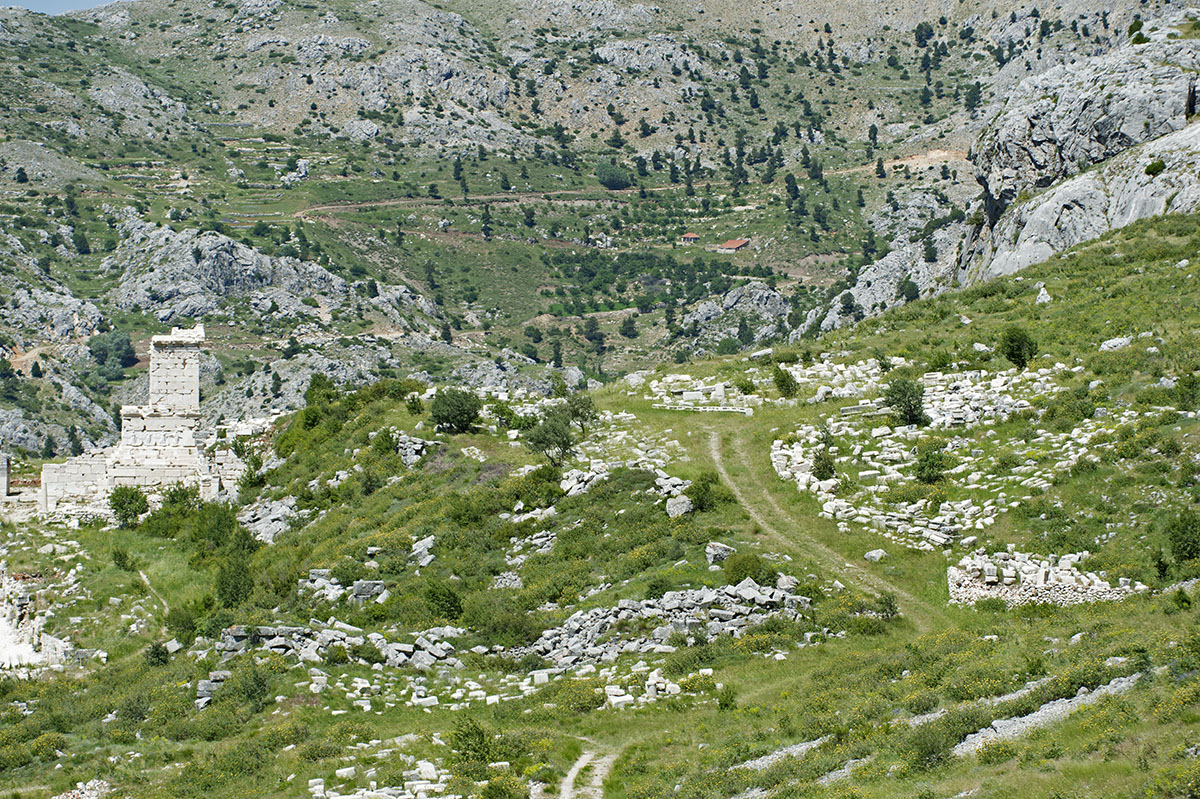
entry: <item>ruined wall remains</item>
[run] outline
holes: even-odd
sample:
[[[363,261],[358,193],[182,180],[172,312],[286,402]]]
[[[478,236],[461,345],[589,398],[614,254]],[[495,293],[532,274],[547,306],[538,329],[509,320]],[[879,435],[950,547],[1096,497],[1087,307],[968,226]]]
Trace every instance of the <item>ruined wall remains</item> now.
[[[154,488],[181,483],[198,486],[203,499],[214,498],[220,489],[219,473],[213,461],[196,439],[200,418],[199,395],[200,354],[205,332],[201,326],[190,330],[173,329],[170,335],[153,337],[150,344],[149,403],[142,406],[124,406],[121,410],[121,442],[114,447],[73,458],[61,464],[46,464],[43,468],[39,506],[42,512],[54,511],[64,500],[91,504],[103,501],[114,486],[125,485]]]

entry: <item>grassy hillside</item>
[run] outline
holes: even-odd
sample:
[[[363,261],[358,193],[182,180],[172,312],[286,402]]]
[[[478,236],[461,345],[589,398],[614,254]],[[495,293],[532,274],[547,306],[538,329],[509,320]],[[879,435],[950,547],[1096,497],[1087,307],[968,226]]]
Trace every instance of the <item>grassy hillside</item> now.
[[[580,496],[564,497],[550,466],[516,477],[518,467],[542,462],[500,430],[433,436],[428,409],[404,402],[412,386],[396,380],[348,393],[317,385],[303,410],[267,439],[237,443],[278,462],[242,486],[240,503],[293,496],[303,519],[267,547],[240,530],[232,510],[179,495],[132,529],[7,527],[9,572],[40,572],[48,588],[74,567],[79,587],[41,599],[61,602],[46,630],[108,655],[39,681],[5,680],[0,785],[19,796],[49,796],[99,775],[132,796],[301,796],[314,777],[331,786],[400,785],[417,757],[448,771],[447,794],[519,795],[526,780],[544,782],[553,795],[580,755],[595,755],[575,786],[597,774],[608,796],[724,798],[758,788],[773,796],[839,797],[984,796],[1188,796],[1197,777],[1194,754],[1184,751],[1196,734],[1200,643],[1190,594],[1161,588],[1200,575],[1165,528],[1198,500],[1195,408],[1196,330],[1198,218],[1168,217],[1137,225],[1010,278],[894,310],[775,360],[848,363],[879,357],[907,359],[888,380],[933,369],[998,372],[1012,368],[994,349],[1008,326],[1021,325],[1039,344],[1029,370],[1063,364],[1048,380],[1065,387],[1004,422],[949,432],[996,469],[1054,465],[1054,439],[1094,418],[1113,427],[1097,461],[1016,495],[1016,506],[981,534],[981,546],[1046,554],[1090,550],[1085,568],[1142,580],[1156,591],[1122,601],[1066,608],[947,605],[945,570],[963,552],[916,551],[820,515],[820,504],[774,474],[767,456],[772,442],[802,425],[836,417],[848,400],[788,403],[770,381],[770,365],[734,357],[673,367],[697,378],[758,379],[755,414],[701,414],[655,408],[645,389],[618,382],[593,394],[601,409],[617,413],[593,425],[580,450],[609,461],[663,456],[668,474],[712,485],[694,514],[668,520],[649,471],[624,467]],[[735,637],[674,633],[671,651],[565,672],[523,698],[517,685],[546,662],[492,648],[524,645],[576,612],[682,589],[722,585],[758,569],[793,576],[814,605],[795,620],[771,619]],[[262,652],[221,661],[210,643],[229,625],[320,625],[333,618],[396,642],[447,623],[466,628],[453,643],[465,667],[427,672],[375,664],[379,650],[367,642],[310,664]],[[1137,686],[1027,736],[957,759],[948,752],[970,732],[1139,671]],[[344,585],[361,578],[384,581],[390,598],[359,607],[296,590],[312,568],[330,568]],[[604,685],[639,686],[646,676],[639,659],[681,684],[682,694],[624,711],[605,707]],[[401,465],[390,430],[440,440],[415,469]],[[738,765],[794,743],[825,739],[806,754],[757,770]],[[762,557],[711,570],[702,551],[713,540]],[[516,542],[544,529],[557,533],[553,547],[511,567]],[[209,707],[195,709],[197,682],[221,667],[233,671]],[[979,495],[960,474],[923,489],[951,499]],[[547,522],[507,520],[519,505],[558,510]],[[356,706],[355,677],[375,684],[369,713]],[[408,553],[429,535],[434,559],[422,568]],[[171,656],[151,646],[172,637],[194,645]],[[523,587],[492,588],[496,575],[516,570]],[[466,697],[471,690],[517,697],[491,705]],[[1101,341],[1143,333],[1126,347],[1099,353]],[[442,696],[429,710],[407,703],[422,690]],[[325,693],[310,691],[312,667],[329,675]],[[816,782],[851,762],[852,780]],[[852,460],[837,465],[850,491],[857,468]],[[861,555],[882,544],[889,557],[870,564]],[[993,703],[979,701],[1015,692],[1034,680],[1031,691]],[[906,720],[940,710],[946,713],[916,727]],[[647,634],[634,623],[612,635]],[[354,777],[336,777],[334,770],[354,764]],[[1040,283],[1053,299],[1036,303]]]

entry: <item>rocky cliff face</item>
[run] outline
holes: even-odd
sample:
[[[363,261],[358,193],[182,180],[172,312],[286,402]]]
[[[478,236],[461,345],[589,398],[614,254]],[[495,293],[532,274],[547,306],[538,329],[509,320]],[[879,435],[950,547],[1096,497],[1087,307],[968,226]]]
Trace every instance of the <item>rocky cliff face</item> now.
[[[960,271],[959,282],[970,283],[1016,272],[1081,243],[1145,218],[1170,212],[1187,213],[1200,209],[1200,126],[1192,125],[1126,152],[1089,171],[1072,178],[1010,209],[993,229],[983,231],[976,244],[983,252],[979,260]],[[1150,167],[1161,160],[1162,170]]]
[[[1048,71],[1023,82],[1008,99],[996,120],[983,133],[971,151],[983,195],[984,220],[965,237],[956,280],[963,285],[1015,272],[1080,243],[1152,215],[1196,210],[1196,165],[1200,157],[1200,131],[1187,123],[1196,110],[1196,73],[1200,65],[1200,41],[1177,37],[1187,15],[1177,14],[1147,26],[1151,42],[1129,44],[1113,52]]]
[[[698,327],[698,340],[707,344],[715,344],[723,339],[737,337],[739,323],[744,320],[751,325],[756,340],[769,338],[786,332],[786,319],[790,311],[790,305],[784,296],[761,281],[753,281],[728,291],[720,300],[706,300],[699,303],[682,318],[682,326],[686,328],[694,324]]]
[[[1102,56],[1060,66],[1018,84],[995,121],[985,129],[971,151],[989,220],[994,222],[1022,193],[1046,187],[1134,146],[1182,128],[1196,108],[1195,74],[1200,67],[1200,42],[1191,39],[1163,40],[1140,45],[1130,45]]]
[[[105,260],[105,268],[122,271],[121,281],[109,296],[117,308],[150,311],[163,322],[189,318],[200,318],[218,308],[226,297],[239,296],[250,300],[263,299],[268,307],[273,299],[280,312],[296,315],[315,315],[317,310],[299,302],[306,297],[319,297],[329,304],[340,305],[349,294],[345,281],[315,263],[288,257],[274,258],[221,234],[192,229],[180,231],[143,221],[132,213],[127,213],[120,225],[121,241],[114,254]]]

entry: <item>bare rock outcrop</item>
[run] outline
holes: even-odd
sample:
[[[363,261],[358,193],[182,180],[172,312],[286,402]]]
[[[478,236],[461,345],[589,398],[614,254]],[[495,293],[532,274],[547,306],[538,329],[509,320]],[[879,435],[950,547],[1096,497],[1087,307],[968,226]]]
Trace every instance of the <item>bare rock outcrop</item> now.
[[[976,243],[979,253],[976,260],[965,264],[958,279],[964,284],[1015,273],[1074,246],[1130,224],[1138,220],[1170,212],[1189,213],[1200,209],[1200,126],[1192,125],[1119,155],[1099,167],[1076,176],[1027,201],[1011,207],[991,230],[983,230]]]
[[[1136,145],[1184,128],[1196,105],[1195,74],[1200,66],[1200,42],[1186,38],[1130,45],[1098,57],[1059,66],[1024,81],[1013,90],[999,116],[983,132],[970,153],[984,192],[987,215],[994,222],[1023,192],[1042,189]]]
[[[295,298],[294,313],[315,312],[298,302],[303,297],[322,296],[335,305],[344,301],[348,291],[345,281],[316,264],[289,257],[272,257],[219,233],[192,229],[179,231],[144,221],[129,212],[120,225],[122,239],[115,253],[105,260],[105,268],[122,270],[121,282],[108,296],[118,308],[150,310],[162,321],[200,317],[217,309],[225,297],[238,296],[252,299],[251,294],[270,288],[278,288]]]

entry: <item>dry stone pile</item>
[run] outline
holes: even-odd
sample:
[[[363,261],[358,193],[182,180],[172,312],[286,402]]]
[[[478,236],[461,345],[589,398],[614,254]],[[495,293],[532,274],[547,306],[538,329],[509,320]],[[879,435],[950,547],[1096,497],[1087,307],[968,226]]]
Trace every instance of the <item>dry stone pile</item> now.
[[[1063,434],[1039,429],[1036,437],[1017,446],[1025,448],[1022,464],[997,466],[997,454],[981,448],[972,431],[988,427],[1032,406],[1031,400],[1064,390],[1054,379],[1067,368],[1061,364],[1041,369],[992,373],[973,371],[955,374],[931,373],[922,376],[931,430],[964,431],[964,435],[952,438],[947,446],[957,463],[947,474],[973,495],[969,499],[932,505],[923,500],[906,504],[888,503],[886,488],[913,482],[917,447],[930,432],[909,426],[891,426],[882,417],[889,413],[878,398],[843,407],[821,427],[806,424],[771,445],[772,466],[780,477],[815,495],[822,505],[821,516],[837,520],[842,530],[856,523],[904,546],[924,550],[946,547],[962,535],[971,536],[993,524],[996,517],[1032,496],[1028,493],[1048,489],[1055,475],[1085,460],[1098,460],[1100,452],[1113,446],[1112,442],[1092,442],[1101,434],[1140,417],[1135,410],[1086,420]],[[832,439],[831,450],[838,475],[820,481],[814,476],[814,457],[826,446],[825,429]],[[860,488],[851,495],[837,496],[843,475],[848,475]],[[996,438],[994,431],[984,429],[983,439]],[[1043,465],[1047,452],[1054,460],[1052,467]]]
[[[455,647],[448,639],[460,637],[466,632],[460,628],[447,627],[433,628],[416,634],[412,643],[390,642],[378,633],[365,633],[361,629],[335,620],[331,624],[319,628],[294,626],[252,626],[236,625],[223,631],[215,647],[227,659],[254,649],[263,649],[287,656],[296,656],[303,662],[322,662],[331,647],[340,646],[348,649],[370,642],[381,652],[388,667],[406,666],[420,670],[429,670],[439,666],[457,669],[463,668],[462,662],[454,656]]]
[[[1064,606],[1100,601],[1118,601],[1132,594],[1150,590],[1144,584],[1120,577],[1116,586],[1112,585],[1104,573],[1082,572],[1075,565],[1088,556],[1087,552],[1045,557],[1010,551],[999,551],[988,555],[982,548],[961,559],[957,565],[948,568],[947,575],[951,603],[972,604],[981,599],[1001,599],[1011,606],[1035,603],[1046,603]]]
[[[291,528],[297,518],[301,518],[303,514],[297,510],[295,496],[286,496],[278,500],[259,499],[239,511],[238,520],[256,539],[268,544],[272,543],[277,536]]]
[[[551,552],[558,536],[554,530],[543,530],[524,538],[510,537],[510,547],[505,556],[506,564],[513,568],[519,568],[530,556]]]
[[[669,374],[660,379],[650,380],[648,385],[649,393],[646,398],[653,401],[653,408],[702,412],[734,412],[752,416],[755,406],[762,404],[763,399],[756,394],[744,395],[723,381],[705,381],[686,374]]]
[[[404,465],[409,468],[414,467],[427,452],[433,448],[437,442],[423,439],[405,433],[401,433],[396,436],[397,450]]]
[[[577,611],[560,626],[546,630],[532,645],[513,649],[510,653],[519,658],[528,653],[537,654],[556,666],[570,666],[583,663],[612,662],[623,653],[668,653],[675,650],[666,641],[673,633],[703,630],[708,637],[727,634],[739,637],[745,629],[777,614],[797,618],[800,611],[811,604],[808,598],[775,588],[763,587],[748,578],[737,585],[668,592],[660,599],[620,600],[616,606]],[[615,624],[625,620],[648,620],[657,624],[649,637],[635,637],[623,640],[605,636]]]

